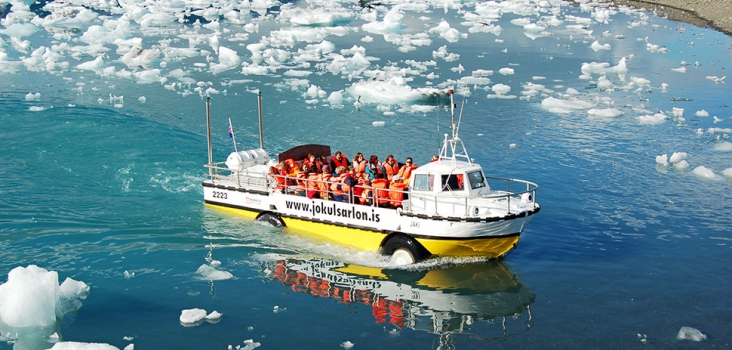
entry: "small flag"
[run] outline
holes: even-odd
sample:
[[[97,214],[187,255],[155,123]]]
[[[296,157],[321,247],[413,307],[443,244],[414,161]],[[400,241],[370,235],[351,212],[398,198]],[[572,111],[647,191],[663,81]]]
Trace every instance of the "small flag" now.
[[[231,120],[229,120],[229,124],[228,131],[230,138],[233,138],[234,136],[233,128],[231,124]]]

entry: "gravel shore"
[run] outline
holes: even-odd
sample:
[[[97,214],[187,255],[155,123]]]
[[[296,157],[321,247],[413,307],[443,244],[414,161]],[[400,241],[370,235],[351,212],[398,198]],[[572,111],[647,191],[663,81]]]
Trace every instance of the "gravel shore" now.
[[[660,15],[665,16],[672,20],[689,23],[701,27],[710,27],[718,30],[728,35],[732,35],[732,0],[646,0],[640,1],[618,0],[608,2],[618,4],[629,5],[638,8],[644,8],[651,11],[657,11]]]

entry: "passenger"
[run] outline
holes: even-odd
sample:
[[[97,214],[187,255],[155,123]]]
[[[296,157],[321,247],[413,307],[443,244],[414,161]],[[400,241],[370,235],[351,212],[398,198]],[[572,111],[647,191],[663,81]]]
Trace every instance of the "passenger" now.
[[[307,180],[307,174],[309,170],[309,166],[306,163],[302,164],[301,169],[297,172],[296,176],[297,180],[296,181],[297,185],[296,189],[296,193],[301,196],[305,196],[307,191],[306,178]]]
[[[349,201],[348,200],[350,193],[350,186],[345,182],[348,178],[352,179],[346,172],[344,167],[337,167],[336,172],[337,176],[331,177],[331,186],[330,186],[334,200],[341,202]]]
[[[302,160],[302,164],[304,165],[307,164],[309,168],[311,168],[315,167],[315,160],[316,158],[314,154],[312,153],[308,153],[308,155]]]
[[[404,192],[407,186],[400,175],[395,175],[392,182],[390,183],[389,188],[390,190],[388,194],[390,199],[390,203],[392,207],[398,208],[403,206],[403,202],[405,198],[405,193]]]
[[[359,175],[366,172],[366,167],[368,162],[364,159],[362,152],[358,152],[355,157],[353,163],[353,167],[356,175],[361,176]]]
[[[369,186],[370,184],[369,178],[368,174],[363,173],[361,177],[356,177],[356,185],[353,190],[354,198],[360,198],[364,190],[365,185],[366,187],[366,182],[369,182]]]
[[[371,182],[367,180],[364,183],[362,191],[358,197],[359,201],[362,205],[369,205],[369,206],[373,205],[373,187],[371,187]]]
[[[439,156],[435,155],[433,155],[431,159],[431,162],[434,162],[439,160]]]
[[[407,186],[410,180],[412,171],[418,167],[417,165],[413,164],[413,161],[411,157],[408,157],[405,164],[400,168],[397,174],[397,175],[401,176],[402,180]]]
[[[305,177],[306,179],[306,188],[307,190],[306,194],[309,199],[313,199],[318,193],[318,182],[320,178],[320,173],[317,172],[314,167],[313,168],[309,168],[307,173]]]
[[[330,165],[330,162],[328,160],[328,156],[327,154],[323,154],[319,158],[315,160],[315,165],[317,165],[318,169],[318,173],[322,173],[323,171],[323,167],[327,165]]]
[[[376,202],[378,206],[383,207],[388,207],[390,202],[389,197],[388,191],[385,190],[389,188],[389,183],[384,177],[382,173],[377,173],[374,180],[371,181],[371,185],[374,189],[374,197]]]
[[[323,166],[323,170],[318,179],[320,182],[317,183],[319,192],[320,199],[330,199],[331,197],[329,192],[329,188],[328,184],[332,176],[330,166],[326,164]]]
[[[378,159],[379,158],[375,155],[371,155],[367,164],[366,168],[366,172],[369,173],[370,177],[372,181],[375,179],[375,175],[380,173],[383,174],[382,170],[381,169],[381,164]]]
[[[285,187],[285,179],[282,174],[281,165],[282,163],[275,166],[271,166],[267,175],[268,183],[270,184],[270,188],[274,191],[284,191]]]
[[[393,176],[398,174],[399,168],[399,164],[396,160],[393,155],[389,154],[382,165],[382,171],[385,175],[385,176],[388,181],[392,181]]]
[[[330,162],[331,169],[335,169],[340,166],[347,167],[351,165],[348,160],[347,156],[340,151],[336,151]]]

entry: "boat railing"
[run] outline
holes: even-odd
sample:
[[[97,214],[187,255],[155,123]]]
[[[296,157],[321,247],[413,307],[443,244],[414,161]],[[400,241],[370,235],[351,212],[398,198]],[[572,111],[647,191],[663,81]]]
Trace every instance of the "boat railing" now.
[[[234,170],[226,167],[225,162],[216,162],[218,163],[207,164],[203,166],[209,169],[209,174],[210,180],[214,183],[219,183],[232,184],[238,187],[247,188],[259,189],[263,190],[267,188],[267,179],[261,171],[252,171],[248,169],[238,170]]]
[[[342,198],[342,202],[361,205],[394,209],[399,208],[405,213],[414,214],[425,214],[426,208],[418,208],[410,204],[410,196],[414,199],[418,198],[427,202],[431,202],[434,207],[431,211],[432,215],[448,217],[465,217],[486,216],[484,211],[481,216],[474,213],[475,208],[486,207],[486,201],[490,202],[490,209],[504,210],[508,214],[512,213],[512,204],[520,205],[519,210],[536,209],[538,205],[536,201],[537,184],[532,182],[518,179],[493,177],[486,177],[492,190],[486,194],[467,196],[440,193],[399,190],[362,185],[354,185]],[[269,191],[279,191],[286,194],[298,195],[298,191],[304,191],[312,197],[334,200],[334,195],[340,195],[340,191],[334,192],[331,187],[334,183],[329,181],[270,174],[267,182]]]

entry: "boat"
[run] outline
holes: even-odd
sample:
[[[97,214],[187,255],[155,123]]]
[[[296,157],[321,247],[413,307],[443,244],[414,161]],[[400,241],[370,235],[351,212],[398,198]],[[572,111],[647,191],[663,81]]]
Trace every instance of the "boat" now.
[[[476,264],[463,264],[424,270],[409,270],[369,267],[316,257],[293,257],[276,254],[267,254],[260,257],[263,276],[281,283],[293,292],[307,294],[317,298],[331,299],[346,305],[359,304],[370,306],[375,324],[391,325],[390,331],[393,335],[405,328],[439,335],[442,346],[452,344],[451,337],[459,333],[480,339],[502,341],[528,331],[534,325],[531,305],[537,296],[508,265],[501,261],[492,261]]]
[[[484,174],[482,167],[471,159],[459,135],[462,112],[455,123],[454,92],[450,89],[451,135],[445,134],[441,149],[436,160],[413,169],[404,186],[377,188],[367,185],[350,186],[340,202],[332,199],[337,188],[330,182],[271,173],[271,169],[282,162],[299,163],[311,153],[332,158],[330,146],[313,144],[301,145],[272,157],[263,147],[262,94],[259,95],[260,148],[243,151],[234,150],[224,162],[213,162],[211,143],[210,99],[207,100],[208,152],[208,177],[202,182],[205,205],[234,212],[247,217],[330,242],[362,250],[376,251],[390,257],[391,263],[398,265],[412,264],[433,257],[467,257],[500,258],[515,247],[524,229],[541,207],[536,200],[538,184],[525,180],[488,176]],[[299,196],[302,188],[320,188],[325,196]],[[367,202],[353,193],[368,193],[372,196]]]

